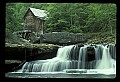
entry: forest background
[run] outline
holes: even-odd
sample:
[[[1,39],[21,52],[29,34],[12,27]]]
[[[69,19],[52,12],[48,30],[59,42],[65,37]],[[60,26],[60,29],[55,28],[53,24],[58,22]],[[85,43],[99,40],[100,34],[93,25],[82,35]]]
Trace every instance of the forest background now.
[[[25,14],[28,8],[31,7],[43,10],[46,10],[48,13],[48,17],[44,25],[44,33],[55,32],[67,32],[78,33],[82,33],[86,34],[89,40],[87,43],[100,43],[104,42],[111,43],[116,43],[116,20],[117,8],[116,4],[112,3],[6,3],[6,36],[9,36],[9,33],[14,33],[12,32],[23,30],[24,26],[23,25],[24,20],[23,17]],[[9,42],[8,39],[5,41]]]

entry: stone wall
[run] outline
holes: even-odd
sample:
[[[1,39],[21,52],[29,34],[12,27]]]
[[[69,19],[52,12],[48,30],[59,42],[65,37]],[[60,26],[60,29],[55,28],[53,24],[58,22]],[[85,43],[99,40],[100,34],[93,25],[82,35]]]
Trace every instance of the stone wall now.
[[[87,40],[84,34],[79,33],[75,33],[61,32],[53,32],[51,33],[46,33],[42,35],[43,36],[38,39],[39,40],[34,41],[34,43],[38,43],[41,42],[46,43],[59,44],[75,44],[85,42]]]

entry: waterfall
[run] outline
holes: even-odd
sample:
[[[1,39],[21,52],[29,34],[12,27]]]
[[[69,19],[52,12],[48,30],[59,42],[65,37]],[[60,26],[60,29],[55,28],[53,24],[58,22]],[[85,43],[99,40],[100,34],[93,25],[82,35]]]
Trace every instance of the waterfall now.
[[[79,68],[84,69],[85,69],[85,62],[86,52],[86,48],[88,47],[81,47],[79,51],[79,55],[78,64],[78,69],[81,69]]]
[[[45,62],[43,64],[41,61],[33,62],[35,61],[31,62],[26,62],[22,68],[22,71],[25,72],[48,72],[61,71],[65,69],[68,69],[70,67],[71,61],[69,59],[70,52],[74,45],[70,45],[72,46],[67,46],[59,48],[57,54],[57,56],[51,59],[43,60],[41,60]]]
[[[115,69],[116,67],[116,56],[115,45],[110,44],[108,45],[85,45],[81,46],[75,45],[63,46],[59,48],[57,52],[56,57],[55,57],[51,59],[42,60],[38,60],[27,62],[24,64],[21,70],[23,72],[58,72],[62,71],[66,69],[112,69],[110,68]],[[92,49],[93,52],[88,51],[88,48]]]
[[[108,46],[109,45],[107,45],[103,47],[102,59],[100,61],[99,60],[97,64],[99,65],[96,65],[96,69],[105,69],[114,68],[114,66],[115,60],[111,58],[110,52]]]

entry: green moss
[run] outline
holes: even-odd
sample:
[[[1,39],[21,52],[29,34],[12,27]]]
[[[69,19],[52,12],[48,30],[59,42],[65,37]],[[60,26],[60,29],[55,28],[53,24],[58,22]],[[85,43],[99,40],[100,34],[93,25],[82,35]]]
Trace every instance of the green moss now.
[[[87,38],[88,39],[86,43],[91,44],[91,43],[94,44],[103,44],[106,43],[104,44],[108,43],[106,44],[111,43],[116,43],[116,38],[115,37],[116,35],[115,34],[103,33],[89,33],[91,34],[86,34]]]

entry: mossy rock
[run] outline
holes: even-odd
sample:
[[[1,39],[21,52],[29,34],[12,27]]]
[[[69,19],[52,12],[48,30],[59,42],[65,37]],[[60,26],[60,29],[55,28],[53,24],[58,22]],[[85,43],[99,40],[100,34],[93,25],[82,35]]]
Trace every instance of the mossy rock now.
[[[56,56],[56,53],[59,46],[58,45],[48,44],[12,44],[6,43],[5,46],[5,50],[6,54],[5,55],[5,59],[11,60],[15,60],[13,59],[18,60],[26,60],[24,59],[32,57],[37,56],[35,57],[39,56],[41,60],[43,58],[44,60],[45,57],[44,56],[48,55],[47,58],[50,58],[54,56],[52,55]],[[52,53],[55,52],[54,54],[50,54],[48,53]]]

